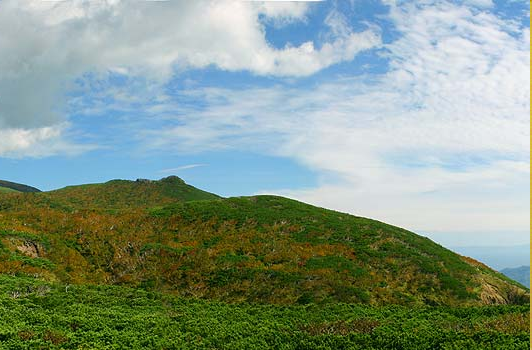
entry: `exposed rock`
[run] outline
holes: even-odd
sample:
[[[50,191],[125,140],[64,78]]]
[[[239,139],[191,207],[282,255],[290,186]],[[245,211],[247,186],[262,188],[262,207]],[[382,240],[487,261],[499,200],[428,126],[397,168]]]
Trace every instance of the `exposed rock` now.
[[[34,242],[30,240],[26,240],[22,244],[17,246],[17,250],[29,257],[36,258],[41,257],[42,252],[42,248],[39,244]]]
[[[138,183],[151,183],[152,181],[148,179],[142,179],[140,178],[135,181]]]

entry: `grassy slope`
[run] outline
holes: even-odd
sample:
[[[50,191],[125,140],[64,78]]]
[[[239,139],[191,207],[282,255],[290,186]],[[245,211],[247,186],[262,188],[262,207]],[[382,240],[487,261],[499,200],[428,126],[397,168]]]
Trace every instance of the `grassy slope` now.
[[[488,303],[527,303],[527,291],[518,284],[472,260],[461,257],[427,239],[402,229],[379,222],[319,208],[285,198],[270,196],[222,199],[187,186],[179,179],[171,178],[163,181],[145,183],[114,181],[105,184],[75,187],[44,194],[11,195],[0,204],[0,227],[4,228],[1,235],[0,272],[11,273],[20,271],[70,283],[91,283],[124,284],[181,295],[217,299],[234,302],[249,301],[281,304],[342,302],[379,304],[396,303],[401,304],[460,305]],[[209,197],[218,199],[198,201],[182,201]]]
[[[93,184],[77,186],[70,186],[59,190],[48,192],[50,200],[67,208],[75,209],[88,208],[120,209],[158,206],[179,201],[206,200],[220,198],[219,196],[196,188],[187,184],[181,179],[175,176],[171,176],[158,181],[142,180],[133,181],[121,180],[114,180],[101,184]]]
[[[5,193],[17,193],[20,192],[13,189],[5,187],[0,187],[0,194]]]
[[[180,298],[146,291],[113,286],[69,286],[47,283],[32,278],[0,276],[0,349],[73,349],[77,348],[108,349],[307,349],[529,349],[529,311],[527,306],[492,306],[461,308],[416,308],[397,306],[374,307],[348,304],[293,306],[234,304]]]

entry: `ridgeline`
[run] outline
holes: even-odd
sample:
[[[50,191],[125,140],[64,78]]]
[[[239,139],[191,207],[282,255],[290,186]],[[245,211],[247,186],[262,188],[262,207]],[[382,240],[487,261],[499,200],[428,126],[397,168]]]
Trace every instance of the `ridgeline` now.
[[[494,304],[527,304],[529,296],[528,289],[477,261],[454,253],[426,238],[403,229],[377,221],[320,208],[286,198],[271,196],[224,198],[198,189],[173,176],[158,181],[144,180],[131,181],[115,180],[106,183],[67,187],[56,191],[36,193],[2,193],[0,204],[0,273],[32,275],[47,281],[71,284],[96,284],[121,285],[177,295],[231,302],[247,302],[271,304],[317,304],[339,303],[463,306]]]

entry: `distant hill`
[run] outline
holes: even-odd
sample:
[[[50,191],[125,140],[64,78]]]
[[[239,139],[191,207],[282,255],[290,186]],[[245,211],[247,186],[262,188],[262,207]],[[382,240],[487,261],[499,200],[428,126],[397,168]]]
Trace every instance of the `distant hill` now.
[[[500,271],[502,269],[511,266],[520,266],[529,264],[530,260],[530,247],[527,243],[522,245],[508,246],[480,246],[458,247],[449,247],[454,251],[462,255],[468,256],[480,261],[493,268]]]
[[[520,266],[522,267],[512,268],[506,268],[499,271],[508,277],[516,281],[529,288],[530,288],[530,266]]]
[[[3,180],[0,180],[0,192],[40,192],[40,190],[36,188],[29,186],[17,183],[7,181]]]
[[[222,197],[196,188],[187,184],[177,176],[170,176],[157,181],[142,179],[137,179],[136,181],[122,180],[112,180],[106,183],[71,186],[45,193],[53,202],[76,209],[87,208],[121,209],[130,208],[162,206],[169,203],[200,200],[218,199]]]
[[[119,284],[185,296],[226,301],[283,304],[334,303],[340,302],[373,304],[442,305],[520,304],[528,302],[529,291],[509,278],[472,259],[456,254],[426,238],[403,229],[377,221],[320,208],[290,199],[274,196],[223,198],[188,185],[178,177],[169,177],[158,181],[142,180],[133,181],[115,180],[102,184],[75,186],[45,193],[24,193],[6,196],[0,202],[0,273],[25,274],[70,284]]]

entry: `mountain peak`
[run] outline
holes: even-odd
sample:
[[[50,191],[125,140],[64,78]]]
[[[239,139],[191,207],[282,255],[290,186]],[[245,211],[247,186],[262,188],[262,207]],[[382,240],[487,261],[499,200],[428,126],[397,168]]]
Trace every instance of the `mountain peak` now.
[[[129,180],[113,180],[103,183],[74,186],[67,187],[48,193],[53,194],[54,199],[60,201],[63,205],[77,209],[86,208],[114,209],[137,208],[141,208],[165,205],[182,202],[201,200],[209,200],[221,198],[219,196],[199,189],[193,186],[186,184],[184,180],[176,176],[169,176],[158,180],[154,180],[139,178],[133,181]]]
[[[186,182],[182,179],[179,177],[175,175],[171,175],[166,177],[165,177],[159,180],[160,182],[173,183],[178,183],[185,184]]]

